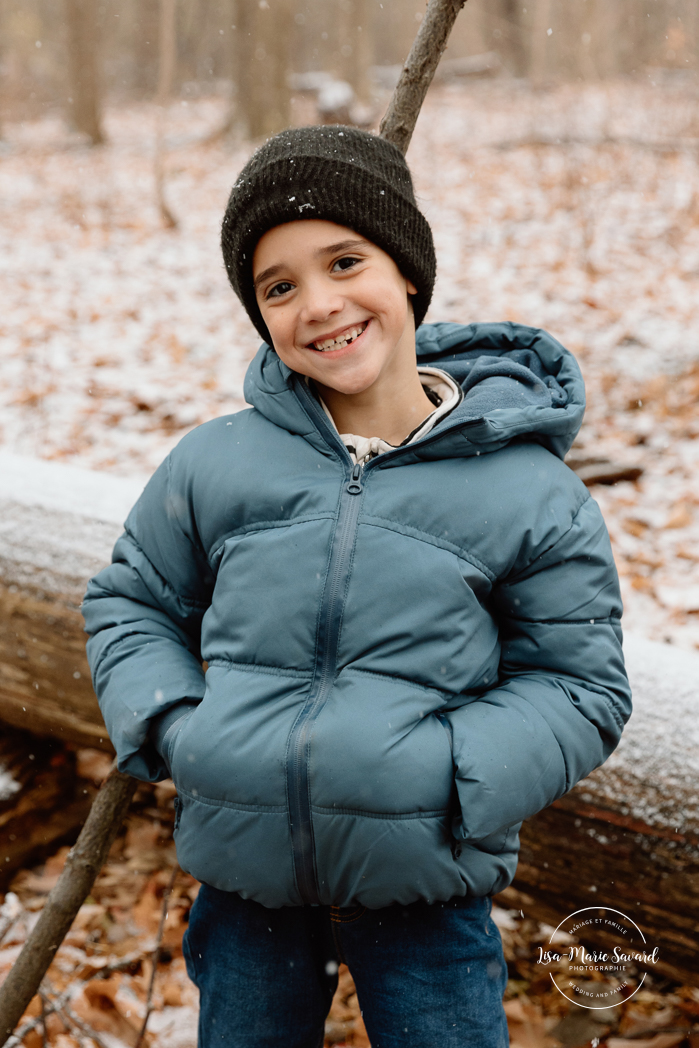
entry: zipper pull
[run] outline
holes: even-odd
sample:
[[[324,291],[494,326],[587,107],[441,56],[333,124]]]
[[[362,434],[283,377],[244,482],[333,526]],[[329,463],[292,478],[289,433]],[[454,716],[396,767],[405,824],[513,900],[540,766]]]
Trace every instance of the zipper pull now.
[[[346,490],[351,494],[355,495],[361,493],[362,489],[361,479],[362,467],[360,464],[354,466],[352,473],[351,478]]]

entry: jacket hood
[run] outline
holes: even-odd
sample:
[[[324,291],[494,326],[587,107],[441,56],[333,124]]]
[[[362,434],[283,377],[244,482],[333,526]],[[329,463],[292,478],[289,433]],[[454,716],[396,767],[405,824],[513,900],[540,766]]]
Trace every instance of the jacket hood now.
[[[470,324],[440,323],[420,325],[416,334],[417,363],[442,368],[464,389],[464,400],[421,441],[402,449],[401,460],[474,455],[494,451],[515,440],[529,440],[542,445],[563,459],[579,430],[585,409],[584,381],[575,357],[544,330],[507,322]],[[322,435],[329,426],[309,409],[310,400],[304,379],[285,365],[269,345],[263,344],[248,368],[244,388],[245,400],[276,425],[303,436],[326,452],[328,440]]]

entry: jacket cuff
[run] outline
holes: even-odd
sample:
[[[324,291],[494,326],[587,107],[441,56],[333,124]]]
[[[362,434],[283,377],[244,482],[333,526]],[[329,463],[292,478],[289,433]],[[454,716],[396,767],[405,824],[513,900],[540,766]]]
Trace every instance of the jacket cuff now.
[[[169,773],[170,769],[169,752],[173,738],[176,733],[175,729],[177,724],[181,721],[198,706],[200,702],[187,699],[178,703],[151,720],[148,733],[148,737],[167,766]]]

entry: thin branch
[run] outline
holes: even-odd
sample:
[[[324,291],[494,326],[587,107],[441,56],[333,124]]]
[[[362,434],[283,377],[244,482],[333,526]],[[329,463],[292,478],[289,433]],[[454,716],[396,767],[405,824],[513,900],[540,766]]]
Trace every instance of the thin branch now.
[[[164,158],[164,126],[165,110],[171,96],[176,62],[176,17],[175,0],[160,0],[159,78],[157,96],[156,140],[155,145],[154,168],[157,204],[163,225],[171,230],[177,228],[177,221],[166,201],[164,190],[165,181]]]
[[[55,997],[54,1000],[43,1003],[42,1013],[28,1021],[13,1034],[5,1043],[5,1048],[16,1048],[21,1045],[26,1035],[42,1024],[43,1020],[51,1014],[59,1012],[70,999],[72,990],[70,986],[63,993]]]
[[[15,963],[0,988],[0,1046],[5,1044],[35,993],[80,908],[91,889],[126,813],[137,784],[136,780],[114,769],[99,790],[78,840],[69,853],[61,876],[49,895],[41,915],[26,941]]]
[[[163,896],[160,919],[152,961],[152,969],[147,993],[145,1014],[142,1026],[134,1048],[140,1048],[145,1035],[148,1022],[152,1009],[152,1000],[155,981],[160,955],[169,899],[173,888],[179,867],[175,862]]]
[[[100,1048],[112,1048],[99,1035],[92,1027],[74,1013],[67,1004],[59,1011],[59,1015],[67,1020],[68,1024],[82,1033],[89,1038]]]
[[[63,993],[55,997],[44,1006],[44,1013],[46,1017],[55,1012],[59,1012],[74,994],[76,985],[93,980],[104,979],[116,971],[120,971],[130,967],[135,963],[143,960],[145,956],[142,952],[136,952],[126,955],[118,960],[107,965],[95,972],[91,972],[71,982]],[[28,1021],[12,1035],[3,1048],[17,1048],[22,1042],[26,1034],[37,1028],[42,1023],[42,1016],[40,1015]]]
[[[72,1011],[67,1002],[69,998],[62,1000],[60,1007],[55,1007],[56,1012],[66,1024],[77,1030],[94,1041],[101,1048],[110,1048],[89,1025]],[[43,1007],[55,1005],[56,991],[47,980],[42,984],[46,989],[39,988],[39,996]],[[51,1000],[51,993],[54,997],[54,1001]],[[66,998],[66,992],[61,997]]]
[[[71,1009],[67,1003],[64,1003],[61,1008],[55,1008],[56,1012],[65,1023],[73,1029],[78,1031],[90,1039],[100,1048],[111,1048],[90,1025],[83,1020]],[[42,1000],[44,996],[42,993]]]
[[[42,1048],[47,1048],[48,1040],[48,1035],[46,1021],[47,1014],[46,1011],[46,997],[42,992],[40,996],[41,1012],[40,1010],[41,1028]]]
[[[446,47],[452,27],[466,0],[429,0],[425,14],[379,129],[380,135],[394,144],[405,154],[408,148],[421,107],[442,55]]]

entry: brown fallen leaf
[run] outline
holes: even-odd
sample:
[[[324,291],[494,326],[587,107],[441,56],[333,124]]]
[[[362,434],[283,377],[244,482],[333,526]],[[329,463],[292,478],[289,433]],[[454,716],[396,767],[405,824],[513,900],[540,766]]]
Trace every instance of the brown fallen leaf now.
[[[370,1043],[360,1011],[354,984],[351,974],[345,965],[340,965],[338,976],[338,984],[325,1025],[324,1045],[328,1048],[334,1046],[352,1048],[371,1048]]]
[[[677,504],[663,526],[667,529],[678,529],[690,526],[693,521],[693,515],[690,508],[687,503],[682,502]]]
[[[648,523],[637,518],[629,517],[624,520],[622,524],[624,531],[636,537],[642,537],[648,529]]]
[[[118,1037],[132,1048],[136,1045],[141,1025],[135,1002],[131,1008],[127,1008],[116,998],[121,984],[119,977],[112,977],[108,979],[94,980],[85,985],[81,994],[70,1003],[75,1013],[97,1032],[106,1032]]]
[[[178,983],[171,979],[167,979],[161,983],[160,992],[165,1006],[179,1007],[183,1005],[182,991],[181,987]]]
[[[53,1042],[54,1038],[66,1032],[66,1026],[55,1013],[46,1016],[46,1029],[49,1042]],[[25,1036],[22,1043],[28,1048],[43,1048],[44,1041],[40,1026],[28,1032]],[[24,1019],[37,1017],[41,1012],[41,1000],[37,994],[31,1001],[24,1014]]]
[[[360,1014],[355,1020],[354,1024],[353,1041],[352,1039],[353,1048],[371,1048],[365,1025],[362,1017]]]
[[[539,1004],[533,1002],[525,994],[504,1003],[504,1009],[507,1017],[511,1048],[554,1048],[558,1045],[557,1041],[547,1035],[545,1022],[542,1010]]]

